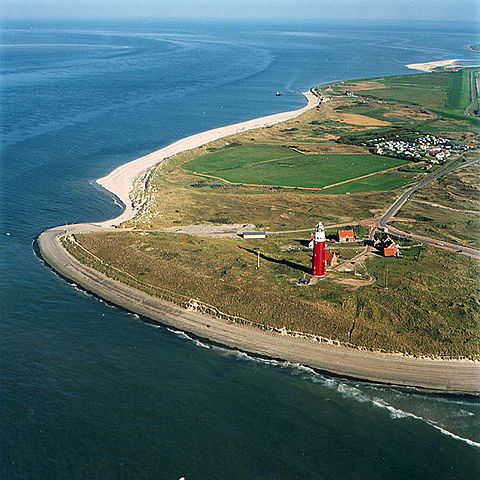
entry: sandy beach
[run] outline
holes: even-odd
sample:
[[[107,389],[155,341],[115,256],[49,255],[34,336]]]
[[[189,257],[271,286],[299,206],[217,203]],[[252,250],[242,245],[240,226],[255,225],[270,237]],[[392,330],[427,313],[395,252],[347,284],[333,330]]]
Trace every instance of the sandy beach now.
[[[60,242],[60,237],[66,234],[107,230],[133,217],[136,213],[131,204],[129,196],[134,180],[145,171],[167,157],[232,134],[281,122],[297,117],[318,104],[318,99],[312,92],[305,92],[308,104],[300,109],[259,118],[207,131],[182,139],[152,153],[121,166],[97,181],[101,185],[119,198],[126,206],[125,211],[117,218],[96,224],[90,223],[59,226],[43,232],[38,238],[38,245],[43,259],[57,272],[104,299],[162,324],[180,329],[222,345],[263,356],[298,363],[338,375],[374,382],[455,393],[467,393],[480,394],[480,362],[465,360],[447,360],[429,359],[350,348],[330,342],[325,343],[306,338],[278,334],[253,327],[228,322],[187,310],[112,279],[78,261],[64,249]]]
[[[125,206],[124,212],[117,217],[98,224],[103,227],[113,227],[134,217],[136,212],[131,203],[129,196],[135,180],[138,176],[164,159],[181,152],[195,148],[224,137],[249,130],[272,125],[295,118],[318,105],[319,99],[310,91],[302,93],[307,99],[307,105],[299,109],[266,116],[206,131],[184,138],[156,151],[120,166],[106,176],[96,180],[102,187],[111,192],[122,201]]]
[[[480,362],[465,360],[438,360],[356,349],[310,339],[275,333],[251,326],[232,323],[184,309],[176,305],[114,280],[95,270],[80,263],[63,248],[59,240],[62,234],[89,231],[93,228],[85,224],[57,227],[43,232],[38,239],[41,254],[45,261],[61,274],[87,290],[110,302],[160,323],[193,334],[202,339],[232,348],[266,357],[300,364],[337,375],[379,383],[420,388],[455,393],[480,394]]]

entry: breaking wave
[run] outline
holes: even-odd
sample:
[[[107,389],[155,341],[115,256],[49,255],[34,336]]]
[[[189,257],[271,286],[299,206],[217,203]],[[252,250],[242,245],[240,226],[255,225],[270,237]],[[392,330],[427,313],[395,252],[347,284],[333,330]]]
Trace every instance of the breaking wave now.
[[[354,384],[340,379],[327,377],[307,366],[290,362],[259,357],[240,351],[206,344],[196,339],[191,337],[183,331],[167,328],[167,330],[182,338],[191,341],[198,346],[216,351],[233,358],[238,361],[251,361],[289,370],[293,375],[310,382],[320,384],[337,392],[345,398],[352,399],[361,403],[368,403],[376,407],[387,411],[392,419],[405,419],[409,418],[417,421],[421,421],[445,435],[474,447],[480,448],[480,443],[456,434],[448,430],[436,422],[410,412],[395,407],[384,400],[376,396],[363,391]],[[467,417],[475,415],[474,413],[459,408],[458,412],[453,413],[454,416]],[[474,405],[473,403],[460,400],[458,401],[453,400],[453,404],[470,405]],[[452,403],[451,400],[438,398],[439,402],[445,402]],[[412,393],[408,393],[409,396],[420,397],[420,395]],[[382,387],[376,387],[379,391]]]

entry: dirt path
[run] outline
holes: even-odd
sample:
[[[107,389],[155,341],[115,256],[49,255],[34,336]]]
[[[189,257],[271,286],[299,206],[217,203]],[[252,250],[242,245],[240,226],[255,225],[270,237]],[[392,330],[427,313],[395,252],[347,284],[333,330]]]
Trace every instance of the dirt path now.
[[[322,187],[322,189],[326,189],[340,185],[348,183],[365,178],[375,175],[392,171],[396,170],[401,166],[395,166],[397,167],[391,167],[391,168],[375,172],[343,181],[332,184]],[[415,164],[415,162],[411,162],[411,163],[403,165],[402,166],[407,166]]]
[[[463,213],[475,214],[480,215],[480,210],[468,210],[458,209],[431,202],[427,201],[420,200],[414,199],[410,199],[410,201],[424,204],[439,208],[445,209],[458,212]],[[397,218],[393,219],[393,217],[391,220],[402,221],[404,221]]]
[[[480,362],[464,360],[444,360],[412,357],[399,354],[388,354],[338,345],[331,341],[322,342],[318,339],[279,334],[253,327],[228,322],[187,310],[107,277],[98,271],[81,264],[64,249],[59,240],[61,235],[75,233],[86,233],[98,231],[115,231],[113,227],[132,217],[136,213],[130,202],[129,195],[134,181],[139,174],[166,157],[235,132],[283,121],[298,115],[318,104],[318,99],[310,92],[308,105],[302,109],[225,127],[189,137],[158,151],[117,168],[109,175],[97,182],[116,195],[126,206],[125,211],[117,218],[97,225],[91,224],[64,225],[42,232],[38,239],[38,245],[43,259],[57,272],[91,292],[108,301],[160,323],[187,331],[198,337],[233,348],[272,358],[282,359],[339,375],[370,381],[396,385],[416,387],[453,393],[469,393],[480,394]],[[380,220],[386,223],[401,206],[398,198],[393,207]],[[371,248],[367,246],[363,252],[349,262],[356,261],[369,253]],[[375,230],[375,224],[370,231],[371,239]]]
[[[189,170],[188,172],[195,175],[216,180],[222,181],[228,184],[232,185],[256,187],[272,187],[292,189],[311,190],[323,190],[355,181],[376,175],[396,170],[401,166],[407,166],[415,164],[415,161],[407,164],[397,166],[356,177],[322,187],[307,187],[287,185],[260,184],[256,183],[234,182],[221,177],[204,173],[194,172]],[[274,159],[272,160],[267,160],[260,162],[252,163],[252,165],[271,162],[282,159]],[[292,157],[284,157],[288,159]]]

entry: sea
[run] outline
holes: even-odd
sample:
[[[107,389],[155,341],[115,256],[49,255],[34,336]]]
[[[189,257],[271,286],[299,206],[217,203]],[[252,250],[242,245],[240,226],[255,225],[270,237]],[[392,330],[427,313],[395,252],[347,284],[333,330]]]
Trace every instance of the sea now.
[[[405,64],[454,58],[479,61],[465,46],[480,43],[475,23],[307,21],[210,21],[148,20],[46,21],[2,21],[0,38],[1,162],[1,427],[1,479],[153,479],[157,480],[234,479],[474,479],[480,474],[480,402],[478,398],[425,393],[331,377],[301,365],[262,359],[216,346],[164,326],[154,326],[145,319],[104,302],[55,274],[40,258],[34,242],[40,231],[60,224],[108,219],[121,213],[121,205],[93,182],[122,164],[186,136],[231,123],[301,107],[306,100],[298,93],[318,84],[345,79],[413,73]]]

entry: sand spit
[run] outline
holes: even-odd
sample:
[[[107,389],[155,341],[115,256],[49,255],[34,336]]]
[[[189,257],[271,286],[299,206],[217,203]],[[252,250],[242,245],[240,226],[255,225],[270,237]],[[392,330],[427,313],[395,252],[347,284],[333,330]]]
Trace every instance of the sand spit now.
[[[113,227],[134,217],[136,213],[129,196],[135,179],[141,174],[162,160],[178,153],[195,148],[221,138],[249,130],[272,125],[295,118],[318,105],[319,99],[312,91],[302,92],[308,102],[306,106],[297,110],[279,113],[206,131],[184,138],[156,151],[120,166],[104,177],[98,179],[97,183],[118,197],[125,206],[124,212],[116,218],[97,224],[103,227]]]
[[[456,68],[466,66],[460,63],[463,59],[447,59],[449,60],[435,61],[423,63],[419,63],[407,64],[407,68],[418,70],[426,72],[432,72],[435,68],[444,67]]]

